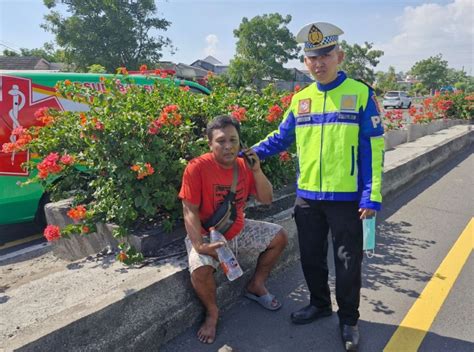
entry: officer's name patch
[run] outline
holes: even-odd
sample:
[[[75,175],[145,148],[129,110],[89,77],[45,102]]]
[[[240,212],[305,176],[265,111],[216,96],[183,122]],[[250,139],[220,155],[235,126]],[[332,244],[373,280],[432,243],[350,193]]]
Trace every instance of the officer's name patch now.
[[[310,113],[311,109],[311,99],[303,99],[298,101],[298,114],[306,114]]]
[[[340,111],[345,112],[353,112],[356,110],[357,100],[357,96],[355,95],[343,95],[341,98]]]
[[[311,116],[299,116],[301,117],[297,117],[296,120],[297,123],[301,123],[310,122],[311,120]]]
[[[354,113],[341,113],[338,115],[338,119],[347,120],[356,120],[358,117],[358,115]]]

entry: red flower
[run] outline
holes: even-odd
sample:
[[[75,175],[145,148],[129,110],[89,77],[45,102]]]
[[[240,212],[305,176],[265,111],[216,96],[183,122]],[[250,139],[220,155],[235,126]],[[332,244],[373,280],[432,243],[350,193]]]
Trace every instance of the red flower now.
[[[117,69],[117,73],[120,74],[127,75],[128,73],[127,69],[125,68],[127,67],[120,67],[118,68]]]
[[[281,107],[277,105],[275,105],[270,108],[269,109],[269,113],[267,116],[267,121],[271,123],[277,120],[283,113],[283,111]]]
[[[44,232],[44,236],[47,240],[48,241],[53,241],[59,239],[61,236],[60,230],[59,226],[53,225],[49,225],[45,228]]]
[[[291,160],[291,155],[286,151],[279,153],[279,159],[284,162],[287,162]]]
[[[294,89],[295,92],[297,92],[301,89],[300,85],[297,84]]]
[[[73,157],[67,154],[65,154],[60,158],[60,162],[65,165],[71,165],[75,162],[74,157]]]
[[[240,122],[246,120],[246,114],[247,110],[243,107],[239,107],[238,105],[232,105],[227,108],[231,110],[231,116],[232,116]]]
[[[281,98],[280,100],[284,108],[286,108],[290,105],[292,98],[294,94],[292,93],[288,95]]]
[[[146,72],[148,69],[146,64],[142,64],[139,69],[142,74],[146,73]]]
[[[183,86],[185,87],[180,87],[180,90],[187,92],[190,91],[190,87],[188,86]]]
[[[101,122],[95,117],[92,120],[93,125],[94,123],[94,128],[97,130],[104,130],[104,124]]]
[[[81,231],[84,235],[85,234],[89,233],[90,229],[88,226],[84,225],[83,227],[82,225]]]
[[[57,163],[59,159],[59,157],[58,153],[51,153],[46,157],[36,166],[39,172],[38,176],[40,177],[38,178],[45,179],[50,174],[54,174],[58,173],[62,170],[62,166],[58,165]]]
[[[44,107],[39,109],[34,113],[34,115],[38,121],[40,121],[44,126],[51,124],[54,120],[54,118],[50,115],[48,113],[48,107]]]
[[[86,215],[87,210],[86,209],[83,205],[79,205],[74,208],[71,208],[67,213],[68,216],[75,221],[78,221],[84,219]]]
[[[155,75],[161,75],[161,70],[160,69],[156,69],[154,72]]]

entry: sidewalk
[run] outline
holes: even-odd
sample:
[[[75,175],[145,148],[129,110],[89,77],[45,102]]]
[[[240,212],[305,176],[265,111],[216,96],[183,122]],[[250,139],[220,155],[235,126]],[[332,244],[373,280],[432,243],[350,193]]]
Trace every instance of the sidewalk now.
[[[46,351],[155,351],[162,344],[179,334],[200,319],[202,309],[191,288],[185,255],[164,259],[140,268],[128,268],[116,262],[112,255],[106,254],[70,263],[57,259],[49,251],[41,255],[18,257],[9,261],[0,262],[0,350]],[[473,151],[474,133],[467,124],[453,127],[399,146],[387,152],[385,158],[384,195],[394,193],[429,172],[434,167],[466,147]],[[290,232],[290,244],[276,270],[282,269],[298,260],[296,232],[294,223],[290,216],[292,210],[286,210],[269,219],[279,223]],[[230,306],[241,294],[246,278],[229,283],[220,271],[217,276],[219,306]],[[256,258],[238,258],[244,268],[254,268]],[[247,269],[245,275],[248,279],[252,270]],[[179,252],[181,244],[177,244],[175,250]]]

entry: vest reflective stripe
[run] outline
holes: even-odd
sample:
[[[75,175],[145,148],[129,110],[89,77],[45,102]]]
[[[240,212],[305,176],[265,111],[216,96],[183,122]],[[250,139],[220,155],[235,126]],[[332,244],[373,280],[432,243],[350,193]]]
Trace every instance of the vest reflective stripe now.
[[[377,170],[383,169],[384,157],[384,149],[385,145],[383,136],[379,136],[370,138],[371,143],[372,157],[372,170]],[[381,192],[382,186],[382,172],[372,172],[372,184],[370,196],[370,201],[375,202],[381,202],[382,200]]]

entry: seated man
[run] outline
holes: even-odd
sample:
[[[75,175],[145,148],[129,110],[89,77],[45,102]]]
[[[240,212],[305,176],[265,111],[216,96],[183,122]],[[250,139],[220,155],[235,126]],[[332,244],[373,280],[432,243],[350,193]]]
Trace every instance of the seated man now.
[[[245,219],[244,214],[244,206],[249,196],[254,195],[258,201],[264,204],[271,204],[273,195],[272,185],[262,171],[258,157],[252,149],[243,150],[247,161],[237,156],[240,150],[240,126],[237,120],[229,116],[218,116],[207,125],[208,142],[211,152],[191,160],[184,172],[182,186],[179,196],[182,200],[185,226],[188,234],[185,240],[188,253],[192,284],[206,311],[206,318],[197,334],[199,340],[204,343],[212,343],[215,339],[218,316],[218,308],[216,302],[216,286],[213,274],[219,265],[216,251],[223,243],[210,243],[208,234],[202,224],[211,217],[229,191],[234,177],[234,164],[238,166],[238,179],[235,198],[236,216],[232,226],[223,234],[229,242],[230,248],[237,248],[240,253],[247,251],[259,253],[255,273],[247,285],[245,296],[256,301],[269,310],[278,310],[282,304],[265,288],[265,282],[271,270],[288,242],[287,232],[279,225],[270,223]]]

